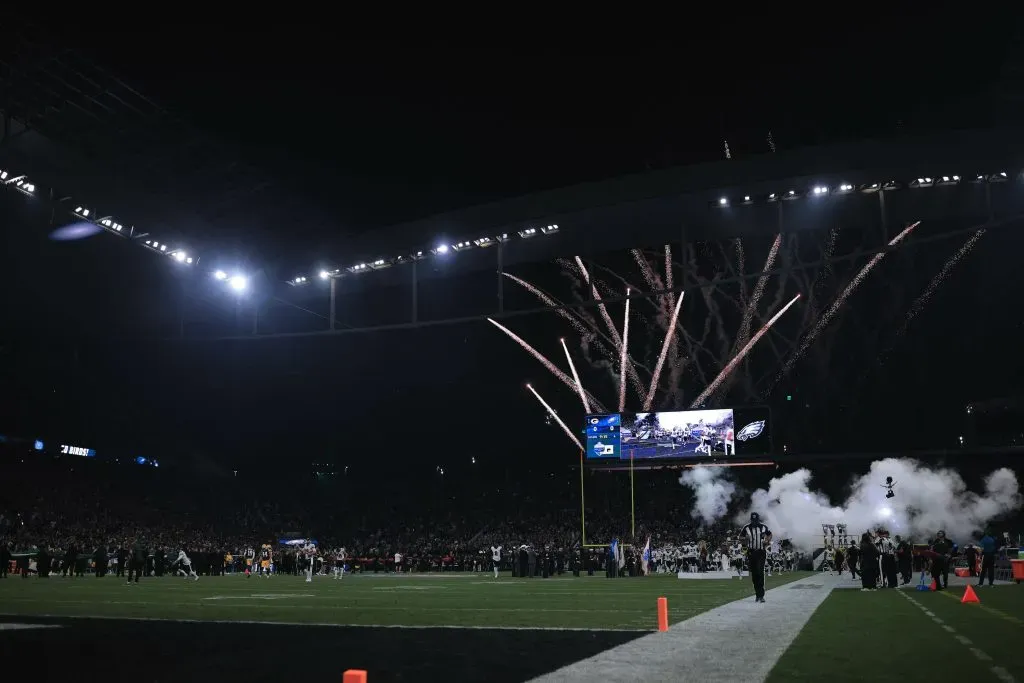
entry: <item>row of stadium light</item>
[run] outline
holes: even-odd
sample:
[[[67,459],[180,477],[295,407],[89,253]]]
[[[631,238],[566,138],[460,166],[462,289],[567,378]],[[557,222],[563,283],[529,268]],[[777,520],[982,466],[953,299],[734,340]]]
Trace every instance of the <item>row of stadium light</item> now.
[[[96,212],[83,205],[77,205],[70,213],[79,222],[88,222],[101,228],[106,232],[138,242],[155,253],[168,257],[185,266],[199,265],[200,259],[182,248],[177,248],[153,238],[147,233],[136,234],[134,227],[126,228],[112,216],[97,216]],[[23,175],[19,176],[0,168],[0,185],[12,188],[28,196],[35,196],[36,186]],[[246,290],[248,282],[244,275],[236,274],[230,276],[218,270],[211,273],[215,279],[225,281],[236,293]]]
[[[494,236],[485,236],[451,244],[445,243],[439,244],[427,251],[418,251],[390,258],[381,258],[368,262],[363,262],[344,268],[323,269],[319,271],[319,279],[324,280],[375,270],[379,270],[420,260],[428,256],[443,257],[451,253],[489,247],[508,242],[517,235],[521,239],[530,239],[538,236],[556,234],[559,230],[557,223],[540,227],[528,227],[515,233],[504,233]],[[306,275],[299,275],[286,282],[294,286],[302,286],[310,283],[310,277]]]
[[[842,183],[834,187],[819,185],[804,189],[792,189],[760,196],[743,195],[742,200],[736,201],[727,196],[721,196],[714,204],[721,208],[733,206],[796,200],[806,197],[816,198],[857,193],[867,194],[904,189],[908,187],[912,189],[958,185],[962,182],[979,183],[997,183],[1009,181],[1010,177],[1007,172],[973,175],[965,181],[958,175],[947,175],[932,177],[919,177],[907,183],[894,181],[856,185],[848,183]],[[539,227],[526,227],[515,233],[505,233],[452,243],[442,243],[426,251],[417,251],[404,255],[365,262],[342,268],[326,268],[319,271],[319,279],[326,280],[387,268],[424,259],[428,256],[444,257],[451,253],[483,248],[505,243],[515,238],[526,239],[559,233],[557,223]],[[185,266],[198,265],[200,259],[181,248],[176,248],[152,238],[148,233],[136,234],[133,227],[125,234],[124,227],[111,216],[96,218],[89,208],[80,205],[72,212],[76,219],[90,222],[113,234],[139,241],[151,251],[168,257]],[[0,168],[0,185],[11,187],[28,196],[35,196],[36,187],[24,175],[16,176]],[[216,270],[210,273],[216,280],[224,282],[236,292],[243,292],[249,283],[245,275]],[[286,282],[294,287],[310,284],[310,276],[300,274]]]
[[[735,205],[751,205],[759,203],[771,203],[796,200],[806,197],[823,197],[831,195],[846,195],[860,192],[867,194],[897,190],[908,188],[914,189],[957,185],[962,182],[977,183],[996,183],[1009,181],[1009,175],[1005,171],[991,174],[976,174],[965,181],[958,175],[948,175],[932,177],[919,177],[905,184],[895,181],[857,185],[846,183],[833,187],[825,185],[817,185],[804,190],[794,189],[760,196],[744,195],[741,201],[734,202],[730,197],[722,196],[716,202],[717,206],[725,208]]]

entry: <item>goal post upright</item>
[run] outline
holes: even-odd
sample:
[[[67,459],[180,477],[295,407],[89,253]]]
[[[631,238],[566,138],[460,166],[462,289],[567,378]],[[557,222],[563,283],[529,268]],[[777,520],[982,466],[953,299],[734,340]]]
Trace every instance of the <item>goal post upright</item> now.
[[[580,450],[580,479],[581,519],[581,548],[602,547],[607,546],[609,543],[586,544],[585,509],[585,456],[584,451]],[[630,453],[629,468],[630,494],[630,510],[631,538],[635,538],[636,525],[635,524],[635,493],[634,460],[633,453]],[[631,547],[633,544],[623,544],[623,547]]]

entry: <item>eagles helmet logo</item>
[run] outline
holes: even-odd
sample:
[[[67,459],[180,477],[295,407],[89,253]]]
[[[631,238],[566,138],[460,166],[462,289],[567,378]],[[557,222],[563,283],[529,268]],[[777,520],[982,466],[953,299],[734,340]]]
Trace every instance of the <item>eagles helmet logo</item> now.
[[[765,420],[760,420],[748,424],[741,429],[736,435],[736,439],[740,441],[745,441],[754,439],[761,435],[765,427]]]

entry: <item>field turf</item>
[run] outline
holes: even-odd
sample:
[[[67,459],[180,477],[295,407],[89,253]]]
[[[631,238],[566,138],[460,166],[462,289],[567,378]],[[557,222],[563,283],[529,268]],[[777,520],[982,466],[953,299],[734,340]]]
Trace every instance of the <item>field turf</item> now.
[[[823,676],[833,683],[867,680],[879,683],[913,680],[950,681],[962,680],[1011,682],[1024,680],[1024,653],[1020,646],[1024,636],[1024,590],[1014,584],[976,589],[982,604],[960,604],[963,588],[940,592],[884,591],[865,593],[855,590],[835,590],[815,613],[795,641],[778,662],[769,678],[772,683],[821,680]]]
[[[449,575],[355,575],[340,581],[318,577],[311,585],[291,575],[264,579],[240,576],[202,577],[197,583],[175,578],[148,578],[129,586],[114,577],[24,579],[13,577],[0,583],[0,661],[26,661],[46,681],[71,672],[102,672],[104,678],[126,676],[150,681],[277,680],[297,673],[333,681],[347,668],[368,669],[371,683],[395,681],[478,681],[520,683],[642,636],[656,628],[656,597],[667,596],[672,623],[751,594],[750,580],[682,581],[668,575],[629,579],[584,578],[519,579],[462,573]],[[781,585],[804,575],[771,578],[770,585]]]
[[[522,628],[656,630],[656,598],[668,597],[671,623],[752,594],[750,579],[725,581],[681,580],[668,576],[608,580],[602,577],[517,579],[504,575],[496,581],[488,574],[457,573],[436,575],[358,575],[339,580],[318,577],[311,583],[289,575],[266,579],[239,575],[200,578],[197,583],[178,578],[145,578],[138,584],[128,585],[114,577],[19,579],[0,580],[0,612],[11,615],[87,616],[184,620],[243,621],[374,626],[518,627]],[[769,578],[769,588],[805,576],[799,573]]]

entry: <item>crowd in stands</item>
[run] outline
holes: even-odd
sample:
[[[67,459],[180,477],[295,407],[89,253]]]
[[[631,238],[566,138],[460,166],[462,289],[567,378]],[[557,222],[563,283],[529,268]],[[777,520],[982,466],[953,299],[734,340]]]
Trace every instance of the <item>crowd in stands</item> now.
[[[403,556],[405,566],[416,569],[470,569],[490,563],[482,554],[492,546],[533,548],[569,553],[583,543],[578,495],[536,482],[419,482],[407,480],[377,480],[372,488],[340,478],[323,481],[310,476],[279,480],[202,477],[170,469],[41,457],[0,459],[0,538],[13,553],[46,548],[53,557],[63,557],[69,547],[84,555],[106,547],[113,561],[119,550],[141,541],[152,551],[171,557],[184,548],[191,555],[230,555],[237,562],[243,550],[289,537],[315,538],[322,548],[344,548],[365,567],[392,569],[396,552]],[[593,477],[586,515],[586,543],[606,543],[615,538],[641,546],[650,536],[652,547],[721,532],[695,523],[688,511],[688,492],[677,484],[678,474],[669,473],[657,482],[645,481],[638,493],[635,519],[631,518],[620,476],[605,474]],[[199,561],[200,570],[217,571],[216,563]]]

